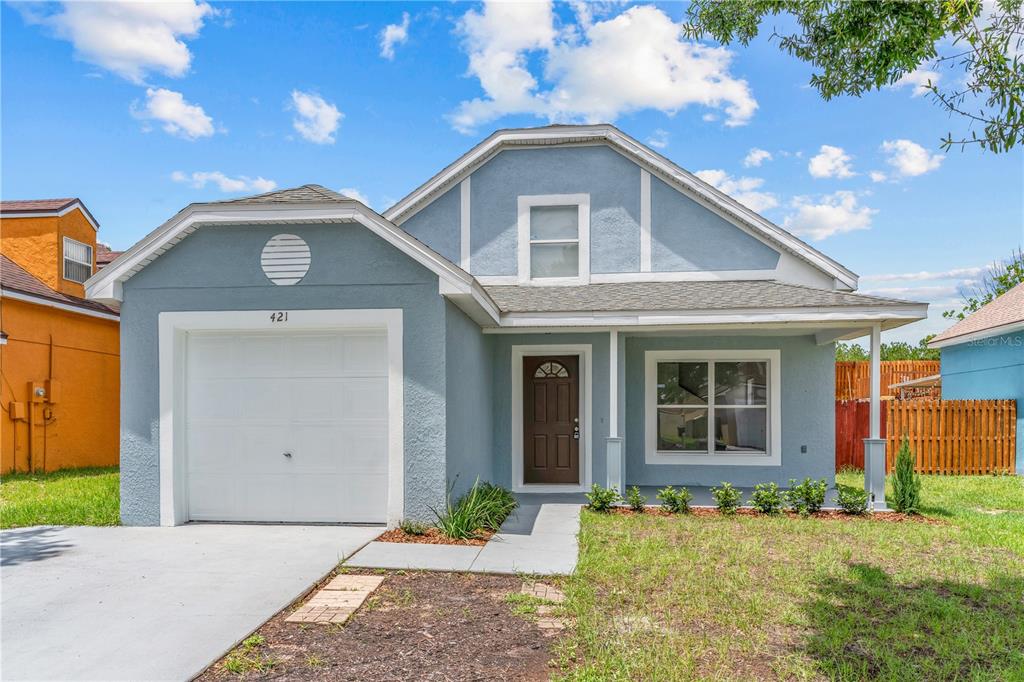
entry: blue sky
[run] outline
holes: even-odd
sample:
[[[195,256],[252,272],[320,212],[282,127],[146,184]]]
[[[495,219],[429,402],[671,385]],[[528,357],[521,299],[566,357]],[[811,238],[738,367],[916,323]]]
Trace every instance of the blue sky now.
[[[101,222],[101,240],[125,249],[186,204],[313,182],[354,193],[381,211],[499,127],[607,120],[793,231],[861,275],[861,290],[933,302],[932,318],[890,336],[914,341],[947,325],[937,314],[956,300],[956,287],[1024,242],[1024,151],[996,156],[975,150],[940,152],[940,136],[965,130],[911,85],[825,103],[807,84],[811,70],[761,38],[749,47],[689,44],[678,32],[684,5],[408,3],[181,3],[160,5],[8,4],[2,5],[2,198],[79,196]],[[959,75],[940,72],[947,83]]]

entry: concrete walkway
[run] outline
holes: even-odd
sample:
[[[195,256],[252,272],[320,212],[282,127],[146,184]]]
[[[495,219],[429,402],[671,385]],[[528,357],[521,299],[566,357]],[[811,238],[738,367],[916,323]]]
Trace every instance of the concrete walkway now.
[[[381,532],[381,527],[365,527],[195,524],[171,528],[34,527],[0,532],[0,615],[3,635],[0,647],[0,677],[5,680],[189,680],[350,555]]]
[[[523,573],[540,575],[569,574],[575,569],[578,555],[577,535],[579,531],[580,504],[543,504],[536,510],[528,508],[517,510],[518,517],[512,517],[484,547],[372,542],[344,562],[346,566],[368,568],[460,571],[509,574]],[[536,512],[530,532],[524,532],[519,518],[531,516]]]

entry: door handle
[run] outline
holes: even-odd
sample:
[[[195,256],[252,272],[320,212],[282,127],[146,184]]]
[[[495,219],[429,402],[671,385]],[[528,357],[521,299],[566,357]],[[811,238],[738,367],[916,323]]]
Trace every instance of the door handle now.
[[[573,438],[578,440],[580,437],[580,433],[579,426],[575,426],[574,429]]]
[[[285,451],[287,452],[283,452],[282,455],[286,458],[292,458],[292,454],[293,453]]]

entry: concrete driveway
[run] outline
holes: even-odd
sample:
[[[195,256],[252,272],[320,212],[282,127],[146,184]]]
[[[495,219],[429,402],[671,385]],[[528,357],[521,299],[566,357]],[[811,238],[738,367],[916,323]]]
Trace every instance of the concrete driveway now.
[[[169,528],[34,527],[0,532],[0,618],[2,622],[0,677],[5,680],[185,680],[194,676],[309,587],[342,560],[381,532],[381,528],[322,526],[194,525]]]

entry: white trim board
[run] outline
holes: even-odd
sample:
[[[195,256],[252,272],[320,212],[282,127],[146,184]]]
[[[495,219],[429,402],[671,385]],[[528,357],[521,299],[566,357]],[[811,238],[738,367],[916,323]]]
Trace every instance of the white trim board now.
[[[1010,323],[981,330],[975,332],[962,334],[937,341],[932,341],[927,345],[931,348],[941,348],[973,342],[1020,331],[1024,331],[1024,320],[1016,322]]]
[[[592,450],[593,438],[592,427],[593,377],[591,344],[565,344],[535,345],[526,344],[511,346],[511,454],[512,490],[516,492],[582,492],[588,490],[592,480]],[[524,484],[523,479],[523,357],[540,355],[576,355],[580,357],[581,380],[579,384],[581,425],[580,471],[581,479],[579,485],[543,484]]]
[[[781,419],[781,351],[777,349],[759,350],[722,350],[646,351],[644,358],[644,454],[646,465],[724,465],[747,466],[781,466]],[[657,364],[661,362],[682,361],[750,361],[768,361],[769,382],[768,391],[768,452],[763,454],[695,453],[668,453],[655,451],[654,434],[657,428]],[[709,449],[713,440],[713,425],[709,420]]]
[[[388,358],[388,447],[387,520],[389,528],[396,526],[404,516],[404,380],[403,357],[403,314],[401,309],[368,309],[364,310],[289,310],[287,322],[271,321],[272,311],[224,311],[162,312],[158,316],[159,434],[160,526],[179,525],[187,521],[187,504],[185,412],[186,335],[191,331],[262,331],[275,332],[312,330],[383,329],[387,334]]]
[[[68,304],[37,296],[7,289],[2,289],[0,292],[0,297],[4,297],[39,305],[50,307],[68,312],[119,322],[120,318],[117,314],[110,313],[106,313]]]

